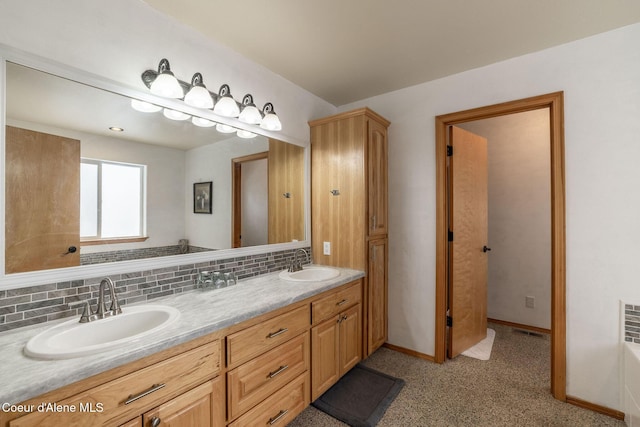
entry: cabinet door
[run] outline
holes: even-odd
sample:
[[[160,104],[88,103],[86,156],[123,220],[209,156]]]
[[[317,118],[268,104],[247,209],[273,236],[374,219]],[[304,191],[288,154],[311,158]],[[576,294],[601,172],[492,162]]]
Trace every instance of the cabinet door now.
[[[367,355],[371,354],[387,340],[387,258],[388,251],[387,239],[382,239],[369,242],[368,294],[367,327],[368,331],[367,342]]]
[[[338,345],[339,347],[339,316],[336,316],[312,328],[311,342],[312,350],[312,369],[311,400],[314,401],[337,381],[340,375]]]
[[[143,415],[143,427],[157,427],[161,426],[176,427],[209,426],[214,427],[223,426],[225,423],[225,416],[222,407],[224,400],[220,376],[191,390],[148,412]]]
[[[361,304],[357,305],[346,311],[340,315],[340,320],[339,327],[340,331],[339,336],[340,342],[339,346],[340,358],[340,375],[342,375],[351,369],[361,360],[362,338],[362,329]]]
[[[316,126],[311,128],[312,240],[312,246],[315,263],[358,269],[364,269],[366,246],[363,239],[366,235],[366,220],[365,143],[366,136],[364,116],[350,117]],[[329,255],[324,255],[323,242],[330,242],[331,250]]]
[[[378,236],[383,237],[388,233],[387,214],[388,210],[387,195],[388,190],[387,141],[386,127],[372,120],[368,120],[367,159],[368,205],[368,216],[369,226],[368,233],[370,237]]]

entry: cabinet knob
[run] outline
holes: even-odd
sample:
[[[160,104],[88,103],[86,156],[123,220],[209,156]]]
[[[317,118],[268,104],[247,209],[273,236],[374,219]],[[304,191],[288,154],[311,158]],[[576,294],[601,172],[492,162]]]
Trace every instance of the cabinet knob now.
[[[67,252],[62,255],[65,255],[75,253],[77,250],[76,246],[70,246],[67,251]]]
[[[340,195],[340,191],[336,189],[332,189],[334,190],[330,190],[330,192],[333,196],[337,196]]]
[[[161,423],[161,419],[158,417],[153,417],[150,419],[151,427],[158,427]]]

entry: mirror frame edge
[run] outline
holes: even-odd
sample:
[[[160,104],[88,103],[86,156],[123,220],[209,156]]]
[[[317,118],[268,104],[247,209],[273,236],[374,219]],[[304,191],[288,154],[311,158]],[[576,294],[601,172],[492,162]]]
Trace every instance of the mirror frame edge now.
[[[175,255],[137,260],[45,270],[22,273],[5,274],[5,244],[0,245],[0,290],[14,289],[22,287],[119,274],[151,269],[212,261],[228,258],[252,255],[311,246],[310,177],[310,143],[288,135],[267,131],[260,129],[261,135],[305,148],[304,159],[304,202],[305,240],[292,242],[255,246],[244,248],[234,248],[190,254]],[[0,134],[0,222],[3,226],[0,230],[0,241],[5,242],[5,140],[6,118],[6,65],[8,61],[83,84],[131,98],[135,98],[182,111],[254,132],[256,129],[236,120],[223,117],[185,105],[179,101],[157,97],[103,77],[52,60],[28,53],[0,43],[0,95]]]

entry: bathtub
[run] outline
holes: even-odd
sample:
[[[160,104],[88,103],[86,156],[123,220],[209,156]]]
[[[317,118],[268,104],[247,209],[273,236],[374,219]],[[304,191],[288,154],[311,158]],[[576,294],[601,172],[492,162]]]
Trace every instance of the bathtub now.
[[[624,345],[624,403],[625,421],[629,427],[640,427],[640,344],[625,342]]]

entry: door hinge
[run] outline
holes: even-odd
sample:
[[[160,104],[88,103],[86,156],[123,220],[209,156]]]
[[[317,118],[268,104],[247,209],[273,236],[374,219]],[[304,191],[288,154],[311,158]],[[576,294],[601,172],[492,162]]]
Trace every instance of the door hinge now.
[[[453,242],[454,238],[454,236],[453,231],[450,231],[449,229],[448,234],[448,240],[449,242]]]
[[[448,327],[452,327],[453,325],[453,321],[451,316],[446,316],[446,326]]]
[[[447,155],[448,157],[453,155],[453,146],[449,145],[447,145]]]

